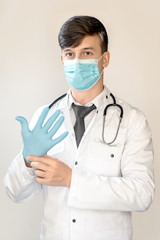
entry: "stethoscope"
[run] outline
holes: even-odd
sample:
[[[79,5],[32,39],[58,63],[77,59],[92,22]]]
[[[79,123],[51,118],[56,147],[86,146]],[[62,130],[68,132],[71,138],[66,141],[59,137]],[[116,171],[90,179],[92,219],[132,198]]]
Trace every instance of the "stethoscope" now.
[[[119,131],[120,127],[123,117],[123,110],[122,106],[116,103],[116,100],[113,94],[111,92],[110,94],[111,98],[112,96],[113,102],[112,104],[108,104],[105,108],[103,114],[103,118],[102,133],[102,140],[101,142],[105,144],[113,147],[117,146],[117,144],[112,144],[116,141]],[[112,141],[108,142],[106,142],[104,136],[105,122],[108,109],[112,107],[116,107],[119,108],[120,112],[119,121],[116,132],[115,136]]]
[[[119,131],[120,127],[123,117],[123,110],[122,106],[116,103],[116,100],[113,94],[111,92],[110,94],[111,98],[112,96],[113,102],[112,104],[108,104],[105,108],[103,113],[103,117],[102,132],[102,142],[101,140],[99,141],[105,144],[113,147],[117,146],[117,144],[112,144],[116,141]],[[112,107],[114,107],[119,108],[120,112],[119,121],[116,132],[115,136],[112,141],[108,142],[106,142],[104,136],[105,122],[108,109]],[[56,99],[54,102],[49,105],[49,109],[56,103],[67,95],[67,93],[65,93],[65,94]]]

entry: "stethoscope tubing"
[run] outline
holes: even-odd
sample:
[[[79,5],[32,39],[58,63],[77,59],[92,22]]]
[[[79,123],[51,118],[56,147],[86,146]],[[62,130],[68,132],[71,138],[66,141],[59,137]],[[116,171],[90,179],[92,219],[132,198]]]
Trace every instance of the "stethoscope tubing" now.
[[[113,94],[111,92],[110,96],[111,96],[113,100],[113,104],[108,104],[105,108],[103,113],[103,117],[102,132],[102,142],[107,145],[114,147],[118,145],[117,144],[113,144],[117,138],[119,131],[120,127],[123,117],[123,110],[122,106],[116,103],[116,100]],[[116,107],[120,109],[120,116],[118,125],[115,136],[113,140],[109,142],[106,142],[104,137],[105,121],[107,113],[107,112],[110,107]]]
[[[117,144],[113,144],[117,138],[119,131],[120,127],[123,117],[123,110],[122,106],[116,103],[116,100],[113,94],[111,92],[110,94],[111,98],[112,96],[113,102],[112,104],[108,104],[105,108],[103,113],[103,117],[102,132],[102,141],[99,141],[107,145],[112,146],[117,146]],[[116,133],[114,139],[110,142],[106,142],[104,137],[105,121],[107,114],[107,112],[110,107],[116,107],[120,109],[120,117]],[[56,103],[67,95],[66,92],[65,94],[56,99],[56,100],[49,105],[49,109]]]

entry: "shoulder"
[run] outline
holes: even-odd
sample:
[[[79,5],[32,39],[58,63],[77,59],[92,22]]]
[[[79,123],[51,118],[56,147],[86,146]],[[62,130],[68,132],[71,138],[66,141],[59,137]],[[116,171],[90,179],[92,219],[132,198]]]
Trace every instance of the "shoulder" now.
[[[116,97],[116,101],[118,105],[119,104],[121,106],[122,106],[124,113],[124,117],[135,118],[146,118],[144,113],[138,108],[134,106],[133,106],[127,102],[121,99]]]
[[[66,100],[67,93],[64,94],[60,96],[52,102],[49,106],[50,109],[54,106],[59,103],[63,100]]]
[[[41,106],[37,109],[33,115],[33,116],[30,122],[30,129],[34,129],[33,128],[35,125],[37,121],[45,107],[49,107],[50,109],[50,110],[47,116],[46,121],[53,113],[54,112],[58,109],[60,110],[65,107],[66,107],[67,99],[67,94],[64,94],[62,95],[56,99],[51,103],[44,105]]]
[[[127,128],[129,133],[130,132],[135,133],[141,131],[139,132],[144,132],[146,134],[150,134],[150,130],[149,125],[147,119],[145,115],[141,110],[136,107],[135,107],[123,100],[118,98],[116,98],[117,104],[121,105],[123,109],[124,114],[123,121],[123,126],[124,124]]]

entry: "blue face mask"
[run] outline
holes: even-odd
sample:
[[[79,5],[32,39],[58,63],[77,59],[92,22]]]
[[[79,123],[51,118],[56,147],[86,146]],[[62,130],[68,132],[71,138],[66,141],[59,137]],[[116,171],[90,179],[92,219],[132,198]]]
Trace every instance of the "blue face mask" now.
[[[91,88],[97,83],[101,76],[103,72],[100,74],[98,68],[98,61],[102,58],[103,54],[99,60],[95,59],[83,59],[65,60],[64,63],[64,72],[66,80],[67,80],[71,87],[79,91],[85,91]]]

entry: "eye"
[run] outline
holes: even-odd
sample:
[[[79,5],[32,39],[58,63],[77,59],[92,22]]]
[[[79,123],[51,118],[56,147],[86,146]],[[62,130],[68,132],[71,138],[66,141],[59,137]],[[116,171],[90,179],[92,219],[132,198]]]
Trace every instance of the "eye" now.
[[[69,60],[70,60],[74,59],[75,55],[74,52],[68,51],[67,50],[64,54],[64,59]]]
[[[73,53],[69,52],[68,52],[64,55],[67,57],[72,57],[73,55]]]
[[[91,54],[93,53],[88,51],[84,53],[87,57],[88,56],[93,55]]]

